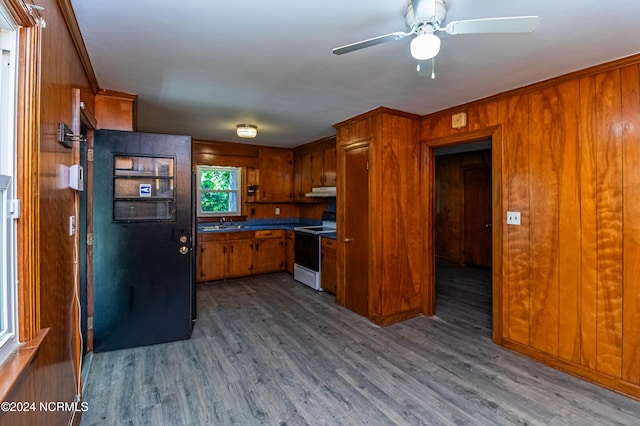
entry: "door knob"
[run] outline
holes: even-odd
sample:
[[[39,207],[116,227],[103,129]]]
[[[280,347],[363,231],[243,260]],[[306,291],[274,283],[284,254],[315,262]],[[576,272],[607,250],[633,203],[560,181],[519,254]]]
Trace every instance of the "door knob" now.
[[[179,241],[182,243],[186,243],[188,241],[188,237],[184,235],[182,235],[181,237],[180,235]]]
[[[348,243],[352,241],[352,239],[350,238],[344,238],[343,241],[344,243]]]
[[[185,255],[189,252],[189,248],[186,246],[181,246],[179,250],[179,253],[183,255]]]
[[[485,224],[486,229],[487,228],[491,227],[491,223],[486,223],[488,224]]]

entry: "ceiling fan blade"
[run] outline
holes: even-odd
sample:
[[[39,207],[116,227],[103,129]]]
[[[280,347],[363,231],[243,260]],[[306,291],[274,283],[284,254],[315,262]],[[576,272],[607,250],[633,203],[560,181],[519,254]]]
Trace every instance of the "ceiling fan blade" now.
[[[362,49],[368,47],[390,41],[400,40],[414,33],[412,32],[405,33],[403,32],[396,32],[380,36],[357,42],[343,46],[332,49],[333,54],[339,55]]]
[[[482,33],[523,33],[532,32],[539,24],[539,16],[521,16],[519,17],[506,17],[453,21],[447,24],[444,29],[447,33],[452,35]]]

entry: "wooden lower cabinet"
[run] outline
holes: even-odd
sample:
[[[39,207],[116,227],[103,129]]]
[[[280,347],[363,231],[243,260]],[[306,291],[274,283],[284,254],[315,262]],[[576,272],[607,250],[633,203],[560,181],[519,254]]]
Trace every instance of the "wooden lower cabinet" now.
[[[255,231],[199,234],[197,248],[196,270],[197,282],[204,282],[263,273],[280,271],[284,270],[285,261],[284,230],[266,230],[264,231]]]
[[[253,236],[252,232],[244,232],[240,233],[229,233],[228,252],[228,269],[226,277],[237,277],[251,275],[254,269],[252,256],[254,244]]]
[[[284,270],[284,258],[285,256],[283,231],[278,230],[276,231],[257,231],[254,246],[253,258],[254,268],[254,273],[258,274]]]
[[[196,256],[196,281],[199,282],[211,281],[221,279],[226,276],[227,254],[227,240],[226,235],[220,234],[208,234],[198,241]]]
[[[335,295],[337,290],[337,269],[336,262],[337,264],[336,245],[336,240],[331,238],[321,237],[321,286],[323,290]]]
[[[292,274],[294,273],[295,253],[295,231],[285,231],[285,270]]]

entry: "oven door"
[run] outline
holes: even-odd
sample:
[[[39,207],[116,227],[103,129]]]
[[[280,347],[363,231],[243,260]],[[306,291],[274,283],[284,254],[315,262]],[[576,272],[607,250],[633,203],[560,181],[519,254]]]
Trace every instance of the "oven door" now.
[[[319,249],[319,235],[300,231],[295,231],[295,239],[294,248],[295,264],[303,266],[314,271],[319,271],[319,260],[320,256]]]

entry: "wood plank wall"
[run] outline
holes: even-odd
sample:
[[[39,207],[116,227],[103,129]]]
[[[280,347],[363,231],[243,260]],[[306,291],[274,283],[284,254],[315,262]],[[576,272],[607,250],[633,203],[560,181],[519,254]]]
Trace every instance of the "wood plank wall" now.
[[[505,345],[553,365],[636,397],[640,396],[640,217],[637,213],[640,203],[640,56],[638,55],[424,117],[422,133],[426,145],[443,137],[455,141],[455,137],[496,126],[502,129],[502,163],[497,166],[502,185],[502,219],[508,211],[521,211],[522,226],[504,226],[502,242],[502,337]],[[450,128],[451,114],[467,111],[469,126],[459,130]]]
[[[491,163],[491,152],[487,150],[441,156],[436,159],[436,175],[435,226],[435,253],[437,257],[455,263],[464,263],[464,181],[464,168],[483,166],[489,167]]]
[[[258,169],[259,145],[216,141],[200,140],[194,140],[192,146],[192,167],[195,172],[196,165],[224,166],[241,167]],[[280,218],[291,217],[302,217],[316,220],[321,218],[323,212],[326,208],[326,203],[307,205],[302,205],[290,203],[248,203],[244,202],[242,212],[250,219]],[[280,215],[275,215],[275,207],[280,207]]]
[[[68,235],[69,217],[74,215],[74,191],[60,185],[62,167],[73,165],[74,151],[64,147],[56,141],[58,123],[63,122],[71,127],[74,116],[72,89],[80,89],[86,99],[92,100],[85,107],[93,108],[93,90],[63,15],[59,0],[44,0],[38,4],[45,9],[39,12],[46,21],[46,27],[41,30],[41,58],[39,66],[41,85],[38,99],[33,101],[40,104],[40,139],[38,147],[39,167],[37,171],[39,186],[37,190],[40,219],[39,252],[39,295],[33,295],[38,299],[35,303],[39,310],[40,327],[50,329],[39,350],[36,358],[11,391],[10,398],[17,401],[38,402],[60,401],[72,402],[76,395],[75,361],[79,347],[77,337],[78,321],[72,313],[74,293],[74,238]],[[32,413],[20,413],[16,416],[0,414],[0,425],[33,424],[69,424],[72,418],[78,422],[79,416],[64,411],[48,412],[37,411]],[[25,236],[37,241],[36,236]]]

